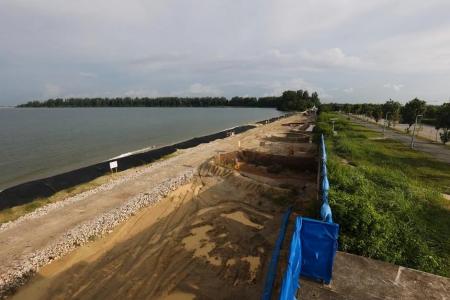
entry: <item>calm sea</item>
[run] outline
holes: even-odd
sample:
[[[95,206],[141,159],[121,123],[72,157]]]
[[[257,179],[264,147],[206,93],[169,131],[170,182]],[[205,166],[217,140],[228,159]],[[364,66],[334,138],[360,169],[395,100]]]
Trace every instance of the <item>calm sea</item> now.
[[[0,190],[25,182],[54,175],[102,161],[148,147],[165,145],[216,132],[232,127],[281,115],[276,109],[253,108],[55,108],[51,109],[43,108],[0,108]]]

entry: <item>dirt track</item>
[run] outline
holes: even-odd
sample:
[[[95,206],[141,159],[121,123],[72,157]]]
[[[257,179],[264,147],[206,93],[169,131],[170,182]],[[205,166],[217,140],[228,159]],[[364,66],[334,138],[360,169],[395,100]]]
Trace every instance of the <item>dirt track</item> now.
[[[57,261],[42,270],[29,286],[16,295],[20,298],[31,291],[34,299],[40,294],[43,298],[98,298],[104,296],[110,298],[154,298],[175,293],[194,294],[199,298],[212,297],[227,282],[226,292],[219,299],[249,294],[247,298],[257,298],[261,290],[265,265],[277,231],[283,207],[274,204],[268,195],[277,193],[262,193],[261,183],[255,184],[254,180],[241,176],[242,180],[236,181],[234,176],[208,176],[210,170],[186,186],[158,205],[144,210],[105,238],[80,248],[67,257]],[[111,190],[99,193],[30,222],[24,222],[0,233],[8,239],[0,252],[0,267],[7,267],[11,256],[20,259],[21,255],[51,242],[73,225],[120,204],[135,195],[149,189],[168,177],[172,177],[188,168],[196,168],[213,156],[225,152],[237,150],[238,142],[247,149],[259,147],[260,139],[266,136],[288,130],[280,125],[290,119],[259,127],[246,133],[184,151],[161,166],[156,166],[153,172],[146,173],[131,181],[119,185]],[[30,228],[39,229],[32,233]],[[78,205],[77,214],[73,213]]]

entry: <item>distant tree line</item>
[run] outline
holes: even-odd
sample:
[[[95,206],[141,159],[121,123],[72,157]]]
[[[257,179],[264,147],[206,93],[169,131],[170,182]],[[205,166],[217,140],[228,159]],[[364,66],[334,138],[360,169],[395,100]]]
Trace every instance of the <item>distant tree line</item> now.
[[[234,97],[229,100],[224,97],[159,97],[155,98],[143,97],[137,98],[127,97],[105,98],[61,98],[51,99],[44,101],[31,101],[25,104],[20,105],[17,107],[222,107],[226,106],[241,107],[259,107],[276,108],[283,111],[303,111],[314,106],[319,107],[320,101],[318,94],[314,92],[310,95],[308,91],[299,90],[297,91],[287,91],[283,92],[282,96],[260,97]]]
[[[362,115],[372,118],[377,122],[382,118],[386,120],[388,126],[394,125],[399,122],[406,124],[408,124],[407,133],[415,122],[417,117],[421,115],[421,122],[434,126],[436,130],[442,129],[444,131],[440,135],[441,140],[444,144],[450,141],[450,103],[445,103],[441,106],[435,105],[429,105],[424,101],[416,98],[402,105],[398,102],[391,99],[383,104],[374,104],[370,103],[358,104],[344,104],[336,103],[322,104],[320,108],[321,111],[339,111],[347,113]]]

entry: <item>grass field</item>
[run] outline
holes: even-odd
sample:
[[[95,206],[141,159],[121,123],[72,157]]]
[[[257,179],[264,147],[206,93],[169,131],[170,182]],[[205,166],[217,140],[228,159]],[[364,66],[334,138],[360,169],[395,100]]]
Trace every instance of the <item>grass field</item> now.
[[[412,150],[400,143],[392,140],[383,139],[382,135],[353,124],[342,115],[322,112],[318,121],[317,132],[325,134],[328,153],[328,163],[330,186],[330,204],[332,208],[335,222],[341,225],[340,249],[347,252],[383,260],[393,263],[449,277],[450,273],[450,201],[445,199],[442,194],[450,194],[450,165],[436,161],[427,154]],[[337,118],[335,129],[338,133],[335,137],[331,133],[330,118]]]

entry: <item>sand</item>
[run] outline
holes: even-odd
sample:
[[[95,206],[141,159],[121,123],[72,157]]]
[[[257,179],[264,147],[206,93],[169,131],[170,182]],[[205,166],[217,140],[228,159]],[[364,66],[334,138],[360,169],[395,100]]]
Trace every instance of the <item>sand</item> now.
[[[13,299],[66,299],[70,298],[89,299],[191,299],[213,298],[218,299],[236,298],[257,299],[262,289],[265,272],[281,219],[283,208],[266,199],[260,206],[256,202],[264,198],[260,197],[261,188],[249,181],[246,189],[236,188],[236,178],[230,179],[219,177],[198,177],[194,182],[179,189],[154,207],[143,210],[107,237],[80,248],[68,256],[45,267],[31,283],[23,288]],[[245,182],[246,178],[237,178]]]
[[[277,201],[288,194],[293,203],[309,202],[316,196],[315,175],[309,172],[305,175],[291,170],[274,175],[267,172],[260,166],[247,169],[259,171],[255,177],[215,163],[215,159],[208,159],[198,168],[193,181],[182,186],[151,207],[145,208],[117,227],[109,234],[80,247],[68,255],[42,268],[31,281],[17,292],[11,299],[245,299],[259,299],[262,291],[266,272],[283,214],[289,204]],[[289,187],[282,188],[283,183],[294,181],[304,188],[294,193]],[[259,145],[258,140],[253,140],[251,145]]]

